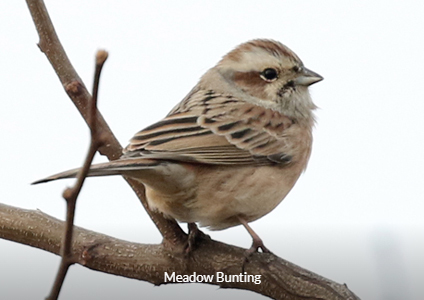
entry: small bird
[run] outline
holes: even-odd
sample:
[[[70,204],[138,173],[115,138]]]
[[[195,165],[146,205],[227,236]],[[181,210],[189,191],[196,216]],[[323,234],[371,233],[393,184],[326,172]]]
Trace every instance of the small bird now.
[[[311,151],[315,107],[308,91],[309,86],[322,80],[321,76],[304,67],[303,63],[295,53],[281,43],[271,40],[257,39],[243,43],[227,54],[212,68],[203,75],[198,83],[180,103],[173,108],[165,118],[136,133],[118,160],[92,165],[88,176],[126,175],[144,183],[149,209],[160,211],[166,217],[189,223],[189,229],[197,229],[195,222],[212,230],[220,230],[241,224],[246,228],[254,241],[248,253],[257,252],[260,247],[263,252],[269,252],[259,237],[247,223],[257,220],[272,211],[288,194],[307,165]],[[39,183],[76,176],[78,169],[74,169],[34,182]]]

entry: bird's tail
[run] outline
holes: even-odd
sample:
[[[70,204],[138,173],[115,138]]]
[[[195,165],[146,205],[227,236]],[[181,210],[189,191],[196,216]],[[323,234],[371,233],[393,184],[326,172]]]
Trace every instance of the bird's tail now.
[[[119,160],[97,164],[91,166],[87,176],[90,177],[100,176],[121,175],[134,171],[153,168],[161,163],[155,160],[143,159],[123,159]],[[36,181],[30,184],[36,184],[48,182],[60,179],[75,178],[79,172],[80,168],[76,168],[53,175]]]

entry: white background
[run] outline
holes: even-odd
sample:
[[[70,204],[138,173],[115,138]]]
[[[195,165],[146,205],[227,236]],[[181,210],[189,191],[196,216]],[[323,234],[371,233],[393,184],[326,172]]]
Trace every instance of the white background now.
[[[308,269],[348,286],[363,299],[423,299],[424,241],[423,201],[424,187],[424,142],[423,127],[424,97],[424,5],[422,1],[101,1],[47,1],[47,6],[59,36],[74,66],[91,90],[95,50],[103,48],[111,52],[102,76],[99,108],[121,143],[125,145],[134,133],[161,118],[195,85],[199,77],[227,52],[239,44],[253,38],[270,38],[281,41],[297,53],[308,68],[322,75],[326,79],[311,88],[312,97],[318,106],[313,153],[307,170],[288,197],[271,214],[251,224],[268,246],[278,255]],[[0,79],[1,85],[0,116],[0,202],[15,206],[40,210],[62,219],[65,213],[61,191],[73,181],[63,181],[37,186],[28,185],[34,180],[82,164],[89,141],[89,134],[85,124],[67,97],[46,58],[37,48],[38,37],[24,1],[0,1]],[[143,243],[159,243],[161,238],[131,190],[120,177],[88,179],[78,202],[76,224],[120,238]],[[146,299],[172,297],[191,299],[254,299],[265,298],[249,292],[234,290],[220,290],[215,286],[197,284],[154,287],[150,284],[91,271],[79,266],[73,266],[66,280],[61,299]],[[58,256],[0,239],[0,299],[43,299],[50,289],[59,261]],[[234,228],[219,232],[208,232],[215,239],[247,248],[252,241],[243,228]]]

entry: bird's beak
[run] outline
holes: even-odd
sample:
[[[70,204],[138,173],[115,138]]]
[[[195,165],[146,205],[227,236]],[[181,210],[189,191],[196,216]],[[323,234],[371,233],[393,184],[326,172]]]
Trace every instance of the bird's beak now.
[[[309,86],[313,84],[322,80],[323,80],[323,77],[316,73],[308,69],[304,68],[303,69],[299,74],[299,75],[294,81],[295,85]]]

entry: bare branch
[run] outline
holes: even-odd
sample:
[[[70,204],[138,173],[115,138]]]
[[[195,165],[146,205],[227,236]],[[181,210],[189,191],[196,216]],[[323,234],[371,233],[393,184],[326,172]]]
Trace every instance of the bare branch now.
[[[187,236],[175,221],[165,219],[161,214],[149,211],[142,184],[129,178],[125,178],[139,198],[164,238],[163,244],[157,245],[144,245],[126,242],[80,228],[74,226],[74,237],[72,241],[72,251],[76,262],[89,268],[109,273],[150,282],[159,285],[164,283],[164,272],[175,272],[180,275],[203,274],[214,274],[219,271],[227,274],[240,274],[243,270],[253,275],[261,275],[261,284],[241,282],[221,282],[213,281],[212,284],[227,288],[248,289],[276,299],[326,299],[330,300],[359,299],[343,285],[331,281],[268,253],[254,253],[245,265],[245,250],[208,239],[202,239],[197,248],[187,256],[182,255]],[[69,96],[77,107],[91,129],[97,126],[105,135],[105,144],[98,150],[112,160],[121,157],[122,148],[99,112],[97,112],[96,126],[91,122],[87,111],[90,95],[69,61],[64,50],[59,41],[42,0],[26,0],[40,37],[39,47],[47,56]],[[0,204],[0,237],[55,253],[59,255],[63,223],[38,211],[23,210]]]
[[[41,51],[44,52],[62,83],[67,93],[89,126],[89,116],[87,106],[91,97],[84,84],[70,62],[59,40],[44,3],[42,0],[26,0],[40,39],[38,45]],[[149,215],[159,230],[168,246],[173,247],[183,243],[185,239],[185,234],[176,222],[172,220],[166,219],[159,213],[151,211],[148,207],[144,191],[144,186],[140,183],[130,178],[124,177],[139,198]],[[99,153],[108,157],[109,160],[114,160],[118,158],[122,155],[122,147],[117,140],[102,116],[100,112],[97,112],[97,126],[99,130],[103,132],[105,144],[99,148]]]
[[[164,276],[165,272],[184,275],[199,274],[215,274],[222,271],[227,275],[241,274],[245,256],[245,249],[221,243],[208,239],[203,239],[191,256],[177,255],[162,245],[147,245],[128,242],[78,227],[74,227],[74,238],[72,249],[78,263],[91,269],[126,277],[150,282],[156,285],[165,284]],[[261,283],[257,284],[242,282],[218,282],[214,280],[211,284],[227,288],[247,289],[275,299],[287,299],[351,300],[360,299],[343,284],[339,284],[299,267],[272,254],[264,253],[255,253],[250,257],[249,262],[245,264],[245,270],[248,274],[261,275]],[[60,253],[60,241],[63,230],[63,222],[38,211],[20,209],[0,204],[0,236],[9,240],[39,248],[56,254]]]
[[[78,197],[91,166],[94,157],[100,146],[103,145],[103,141],[100,130],[98,131],[96,119],[97,119],[97,99],[101,70],[108,56],[107,52],[103,51],[98,51],[96,55],[96,63],[93,88],[93,96],[90,102],[88,116],[89,114],[89,124],[91,131],[91,137],[90,146],[85,160],[83,166],[79,171],[77,175],[77,179],[75,185],[71,188],[67,188],[63,193],[63,197],[67,203],[67,210],[64,237],[63,240],[61,254],[62,259],[50,294],[47,298],[47,300],[57,300],[68,270],[71,265],[76,262],[73,257],[72,252],[72,245],[74,221],[76,204]]]

